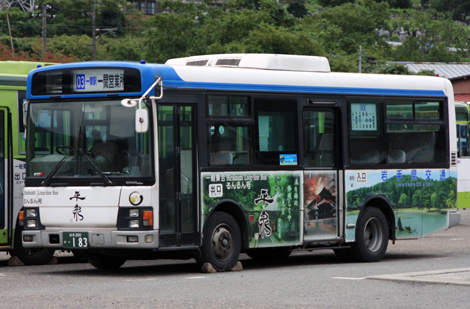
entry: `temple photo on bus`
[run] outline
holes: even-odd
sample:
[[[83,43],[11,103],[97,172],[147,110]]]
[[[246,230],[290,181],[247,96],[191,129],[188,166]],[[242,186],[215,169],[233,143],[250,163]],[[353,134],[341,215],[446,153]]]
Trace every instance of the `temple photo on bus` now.
[[[272,54],[220,54],[171,59],[164,64],[113,61],[73,63],[35,69],[28,75],[26,111],[26,175],[24,193],[24,229],[21,242],[25,248],[71,250],[101,269],[118,268],[131,259],[194,258],[201,267],[209,264],[217,271],[232,270],[242,252],[255,259],[280,259],[297,250],[331,249],[341,261],[376,262],[383,258],[389,244],[402,239],[415,239],[449,228],[451,214],[458,206],[457,146],[456,120],[452,86],[448,79],[431,76],[404,76],[331,72],[328,60],[322,57]]]

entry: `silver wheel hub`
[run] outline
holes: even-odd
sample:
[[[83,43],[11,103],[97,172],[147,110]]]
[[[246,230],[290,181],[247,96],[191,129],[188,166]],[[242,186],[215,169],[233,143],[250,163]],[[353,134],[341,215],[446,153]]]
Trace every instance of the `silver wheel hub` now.
[[[370,218],[368,222],[366,223],[364,231],[364,242],[369,251],[374,252],[375,252],[379,251],[382,245],[384,233],[380,222],[378,218]]]
[[[224,224],[220,224],[214,230],[211,241],[212,245],[212,250],[216,258],[221,261],[225,261],[229,259],[233,253],[234,245],[233,235],[232,231],[228,225]]]

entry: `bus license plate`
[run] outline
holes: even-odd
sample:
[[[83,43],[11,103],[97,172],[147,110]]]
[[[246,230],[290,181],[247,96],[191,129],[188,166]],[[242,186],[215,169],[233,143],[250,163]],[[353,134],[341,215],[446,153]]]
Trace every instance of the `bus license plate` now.
[[[85,249],[89,248],[89,239],[88,232],[64,232],[63,235],[63,247],[66,248],[78,248]]]

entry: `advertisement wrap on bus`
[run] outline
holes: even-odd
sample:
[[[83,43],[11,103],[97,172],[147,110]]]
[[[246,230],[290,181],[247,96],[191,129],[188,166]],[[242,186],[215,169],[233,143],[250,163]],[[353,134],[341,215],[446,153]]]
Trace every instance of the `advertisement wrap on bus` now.
[[[34,70],[28,75],[27,102],[26,176],[24,193],[25,229],[22,234],[23,245],[28,248],[64,249],[79,252],[95,267],[104,269],[119,268],[129,259],[195,258],[199,265],[211,264],[217,271],[228,271],[236,265],[242,252],[255,259],[282,259],[297,250],[331,249],[341,261],[375,262],[383,259],[390,241],[419,238],[450,227],[450,216],[458,206],[457,139],[454,129],[456,125],[452,86],[446,78],[423,76],[398,76],[331,72],[326,57],[264,54],[224,54],[171,59],[164,64],[125,62],[91,62],[68,64]]]

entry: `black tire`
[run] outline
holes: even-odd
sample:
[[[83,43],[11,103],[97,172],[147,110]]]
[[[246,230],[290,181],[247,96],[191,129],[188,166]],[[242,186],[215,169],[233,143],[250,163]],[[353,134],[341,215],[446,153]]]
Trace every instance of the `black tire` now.
[[[88,256],[87,251],[88,250],[71,250],[71,251],[75,258],[81,261],[87,261]]]
[[[375,207],[367,207],[358,219],[356,229],[356,242],[351,245],[350,253],[354,260],[360,262],[377,262],[383,258],[387,249],[389,236],[388,224],[385,216],[382,211]]]
[[[340,262],[353,262],[354,260],[351,254],[350,249],[351,248],[347,248],[345,249],[333,249],[336,256]]]
[[[263,261],[281,261],[286,259],[290,256],[291,252],[291,251],[285,248],[261,248],[257,249],[251,249],[246,252],[247,255],[253,259]]]
[[[239,227],[235,219],[229,214],[222,212],[215,212],[208,220],[205,224],[204,231],[204,236],[202,246],[196,259],[200,265],[205,263],[209,263],[218,271],[229,271],[234,267],[238,260],[241,247],[241,235]]]
[[[103,255],[98,254],[94,254],[88,258],[89,263],[96,268],[106,270],[118,269],[119,268],[127,261],[125,260],[127,259],[118,257]]]
[[[42,265],[46,264],[53,258],[55,251],[54,249],[40,248],[24,248],[22,244],[22,231],[25,229],[17,224],[16,231],[15,229],[14,245],[13,249],[10,251],[10,255],[18,257],[25,265]]]

